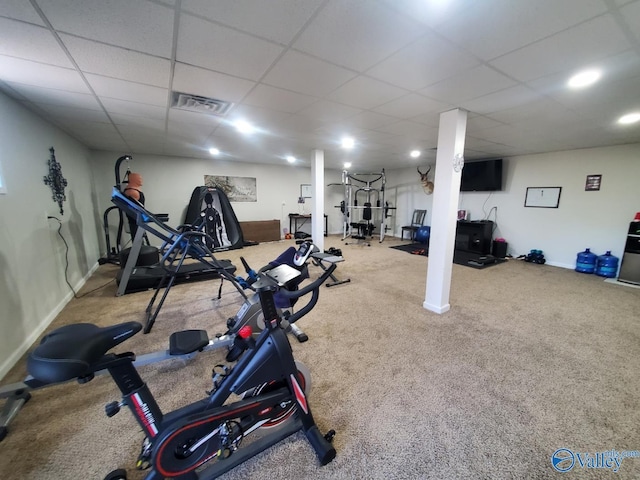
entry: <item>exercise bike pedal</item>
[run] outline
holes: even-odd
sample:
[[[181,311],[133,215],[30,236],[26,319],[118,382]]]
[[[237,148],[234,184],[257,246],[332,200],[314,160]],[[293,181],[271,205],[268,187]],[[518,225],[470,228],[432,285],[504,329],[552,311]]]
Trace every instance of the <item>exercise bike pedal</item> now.
[[[336,432],[334,429],[330,429],[324,436],[324,437],[327,441],[331,443],[333,440],[336,434]]]
[[[122,405],[123,404],[117,401],[113,401],[105,405],[105,412],[108,417],[112,417],[116,415],[120,410]]]

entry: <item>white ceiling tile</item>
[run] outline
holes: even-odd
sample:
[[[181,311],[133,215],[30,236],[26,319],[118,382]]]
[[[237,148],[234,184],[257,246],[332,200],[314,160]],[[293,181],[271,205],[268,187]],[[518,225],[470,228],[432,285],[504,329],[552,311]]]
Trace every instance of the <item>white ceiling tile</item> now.
[[[361,112],[361,110],[356,108],[328,101],[319,101],[300,111],[297,115],[310,117],[318,120],[322,122],[339,122]]]
[[[456,43],[484,60],[489,60],[561,31],[605,12],[607,7],[602,0],[564,0],[560,2],[556,0],[516,1],[510,0],[485,0],[481,2],[470,2],[466,9],[462,10],[448,21],[437,26],[436,30]]]
[[[62,118],[59,124],[64,127],[71,130],[78,135],[86,138],[99,135],[110,139],[111,140],[117,139],[121,140],[120,135],[113,124],[104,122],[86,121],[82,121],[75,118],[68,118]]]
[[[244,98],[251,89],[255,86],[254,82],[200,68],[187,65],[180,63],[176,63],[172,90],[207,97],[233,102],[238,102]]]
[[[394,85],[414,91],[454,76],[478,64],[476,59],[434,34],[429,33],[418,41],[402,49],[369,70],[367,74]]]
[[[479,65],[445,80],[421,90],[420,93],[424,95],[440,101],[452,104],[457,104],[461,101],[475,98],[515,85],[516,81],[505,76],[494,69],[486,65]]]
[[[469,113],[467,121],[467,133],[472,134],[478,132],[487,128],[492,128],[497,126],[502,125],[502,123],[489,117],[480,115],[470,114]]]
[[[547,75],[562,71],[569,71],[579,67],[583,67],[600,60],[609,55],[615,55],[629,49],[630,45],[627,39],[619,29],[614,19],[609,15],[604,15],[575,27],[496,59],[490,62],[494,67],[505,73],[522,81],[529,81]]]
[[[213,128],[204,125],[186,124],[175,122],[169,122],[167,134],[176,140],[189,142],[195,145],[200,145],[204,149],[207,144],[209,138],[213,131]]]
[[[570,108],[581,114],[604,124],[615,124],[622,115],[633,112],[640,112],[640,95],[637,94],[640,83],[640,76],[610,83],[600,88],[592,97],[590,101],[576,99],[570,104]],[[640,141],[640,130],[635,124],[636,136],[637,141]]]
[[[0,16],[19,20],[44,26],[45,24],[42,20],[39,15],[30,3],[23,0],[3,0],[0,4]]]
[[[478,0],[458,0],[436,1],[398,0],[381,0],[389,6],[409,17],[431,27],[439,25],[461,14]]]
[[[163,144],[166,134],[164,127],[163,129],[130,123],[126,125],[118,125],[118,129],[126,141],[133,146],[133,144],[140,145],[143,143],[154,144]]]
[[[0,30],[2,33],[2,41],[0,41],[0,55],[5,55],[57,66],[69,68],[75,68],[64,51],[54,39],[53,34],[46,28],[0,17]]]
[[[257,81],[283,51],[283,47],[271,42],[265,41],[229,28],[214,24],[208,21],[188,15],[181,15],[176,59],[180,62],[202,67],[232,75]]]
[[[552,99],[544,98],[540,98],[535,101],[527,104],[495,112],[491,114],[491,118],[505,124],[512,124],[533,119],[538,119],[542,123],[557,123],[562,124],[569,123],[575,119],[575,113],[565,107]]]
[[[383,4],[369,0],[334,0],[323,8],[292,46],[301,51],[311,54],[320,58],[361,72],[388,56],[417,38],[423,33],[424,28],[418,23],[394,11]]]
[[[617,6],[621,6],[634,2],[638,1],[636,0],[613,0],[616,5]]]
[[[364,111],[348,119],[349,124],[357,128],[370,129],[374,129],[385,125],[389,125],[398,122],[398,118],[371,111]]]
[[[430,113],[438,114],[443,111],[450,109],[450,105],[433,100],[417,94],[409,94],[373,109],[374,111],[399,118],[406,119]]]
[[[174,11],[170,8],[145,0],[131,0],[124,2],[117,0],[38,0],[39,5],[55,29],[61,32],[71,33],[86,38],[167,58],[171,56],[173,35]]]
[[[437,130],[435,129],[419,123],[403,120],[391,125],[380,127],[376,130],[386,133],[408,137],[416,140],[421,139],[432,139],[437,136]]]
[[[87,73],[86,77],[91,86],[98,96],[130,101],[134,102],[160,106],[166,106],[168,102],[168,90],[163,88],[155,87],[127,81]]]
[[[227,123],[235,125],[235,122],[242,120],[246,121],[253,125],[257,130],[265,133],[271,131],[278,124],[289,121],[292,117],[289,113],[275,111],[267,109],[245,105],[238,105],[229,112],[224,119],[222,123]],[[235,126],[232,127],[235,131]]]
[[[582,104],[595,102],[600,103],[598,99],[616,87],[618,82],[630,81],[634,84],[640,84],[640,60],[640,55],[634,49],[621,54],[612,56],[589,65],[589,67],[599,69],[603,75],[597,83],[586,89],[572,89],[567,87],[567,80],[578,71],[556,73],[528,82],[528,86],[542,94],[550,97],[567,106],[574,108]]]
[[[206,18],[213,21],[223,23],[241,30],[251,32],[255,35],[288,45],[294,37],[324,0],[270,0],[266,2],[262,0],[182,0],[182,6],[183,10]]]
[[[272,109],[283,112],[294,113],[304,108],[317,101],[319,98],[300,94],[262,84],[258,84],[244,100],[243,103],[248,105]]]
[[[187,128],[191,125],[201,125],[212,131],[223,119],[222,117],[213,115],[176,109],[169,109],[169,125],[182,124]]]
[[[127,115],[142,116],[150,118],[164,120],[166,116],[166,107],[152,105],[117,99],[102,97],[101,101],[108,113],[113,116],[118,114]]]
[[[27,85],[11,82],[6,82],[10,87],[31,101],[37,103],[41,103],[80,108],[102,110],[102,108],[94,96],[90,94],[79,93]]]
[[[79,121],[108,123],[109,119],[105,113],[101,110],[70,107],[50,104],[38,103],[37,106],[43,111],[58,118]]]
[[[405,90],[365,76],[358,76],[337,89],[329,95],[329,98],[335,101],[364,109],[371,109],[409,93]]]
[[[0,55],[0,80],[8,82],[14,82],[47,88],[83,93],[90,93],[90,91],[76,70],[53,66]]]
[[[541,95],[526,87],[518,85],[507,89],[470,100],[461,102],[459,106],[471,112],[481,114],[488,114],[514,107],[528,104],[542,98]]]
[[[357,75],[353,72],[330,64],[295,51],[288,51],[276,64],[263,80],[264,83],[277,87],[288,89],[300,93],[315,96],[324,96]]]
[[[629,30],[635,34],[636,39],[640,40],[640,1],[637,1],[620,9],[621,16],[624,22],[629,28]]]
[[[168,88],[171,64],[169,60],[136,52],[126,49],[107,45],[64,34],[60,34],[60,37],[80,69],[84,72],[113,77],[125,80],[161,87]]]
[[[510,0],[451,0],[439,4],[419,0],[139,0],[4,0],[0,5],[0,71],[0,88],[44,119],[58,125],[88,147],[106,150],[210,158],[206,150],[215,141],[227,160],[282,164],[285,152],[301,157],[300,165],[308,166],[310,149],[324,148],[327,168],[339,168],[349,158],[360,172],[414,165],[407,155],[409,148],[419,148],[431,154],[437,140],[440,112],[456,107],[468,109],[466,157],[477,158],[640,142],[637,127],[621,128],[614,119],[635,106],[640,95],[640,0],[538,0],[529,3]],[[226,100],[234,104],[227,115],[220,117],[167,109],[172,90]],[[588,90],[570,91],[564,86],[568,75],[588,65],[603,69],[603,79]],[[252,136],[240,135],[230,123],[241,115],[256,124],[258,132]],[[40,5],[63,42],[34,25],[45,24],[32,5]],[[337,143],[345,133],[356,137],[359,146],[347,153]],[[67,51],[74,69],[48,65],[65,61],[58,52]],[[176,72],[171,72],[171,53],[177,51]],[[359,70],[373,62],[373,74]],[[190,65],[179,61],[185,51]],[[259,83],[242,77],[260,78]]]
[[[109,114],[115,125],[121,125],[127,127],[141,127],[160,132],[165,132],[165,122],[164,118],[153,118],[135,115]]]

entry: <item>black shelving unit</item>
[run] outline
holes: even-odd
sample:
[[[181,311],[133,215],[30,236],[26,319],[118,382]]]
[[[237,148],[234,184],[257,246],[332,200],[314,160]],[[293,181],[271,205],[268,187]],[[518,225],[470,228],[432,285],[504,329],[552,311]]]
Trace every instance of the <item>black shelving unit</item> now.
[[[630,223],[624,252],[618,278],[618,281],[640,285],[640,221],[635,221]]]

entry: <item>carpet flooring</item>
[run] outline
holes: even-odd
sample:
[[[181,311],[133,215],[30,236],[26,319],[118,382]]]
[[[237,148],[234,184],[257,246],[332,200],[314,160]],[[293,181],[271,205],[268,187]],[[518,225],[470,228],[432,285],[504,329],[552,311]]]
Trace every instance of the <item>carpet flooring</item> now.
[[[633,453],[640,448],[640,340],[638,325],[640,289],[613,284],[572,270],[511,260],[494,269],[478,270],[453,266],[449,297],[450,310],[440,315],[424,308],[428,257],[402,253],[388,246],[409,243],[389,237],[368,247],[346,244],[337,236],[328,236],[323,248],[341,248],[344,259],[336,270],[337,279],[351,279],[350,283],[321,290],[317,306],[297,323],[310,338],[303,343],[290,339],[295,358],[311,370],[309,405],[322,433],[335,429],[336,459],[322,467],[303,432],[297,433],[221,476],[218,480],[494,480],[640,480],[640,459]],[[126,407],[110,419],[105,414],[105,404],[121,399],[117,388],[107,374],[86,383],[71,382],[33,391],[31,399],[11,423],[7,437],[0,442],[0,478],[26,480],[101,480],[113,469],[126,467],[129,480],[142,480],[148,472],[135,469],[144,435]],[[167,350],[169,335],[182,329],[206,329],[211,337],[226,330],[226,321],[243,307],[243,299],[227,280],[218,299],[219,279],[174,285],[149,335],[140,333],[113,349],[113,354],[131,351],[140,354]],[[88,322],[103,326],[129,321],[144,322],[152,290],[116,297],[116,265],[100,265],[78,294],[61,310],[46,331],[73,323]],[[170,360],[140,367],[140,374],[165,413],[205,398],[212,385],[212,368],[227,363],[225,348],[198,354],[191,360]],[[221,253],[218,259],[228,259],[243,273],[241,256],[256,270],[272,261],[296,242],[290,239]],[[635,455],[624,457],[618,470],[586,467],[614,450]],[[2,385],[25,379],[26,354],[2,380]],[[553,454],[558,451],[558,466],[568,468],[571,457],[575,460],[571,471],[563,474],[554,469]],[[309,265],[312,280],[322,269]],[[302,297],[295,306],[300,309],[308,300]],[[33,287],[34,302],[43,294]]]

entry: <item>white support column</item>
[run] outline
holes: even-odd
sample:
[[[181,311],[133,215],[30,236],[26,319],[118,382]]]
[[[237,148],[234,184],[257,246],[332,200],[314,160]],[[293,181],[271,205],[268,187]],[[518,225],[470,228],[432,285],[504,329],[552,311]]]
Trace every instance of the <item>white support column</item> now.
[[[454,158],[458,155],[462,156],[464,150],[467,116],[467,111],[456,109],[441,113],[440,120],[437,148],[431,233],[430,237],[425,300],[423,304],[423,308],[439,313],[446,313],[450,308],[449,299],[456,229],[460,182],[462,168],[454,169]]]
[[[316,246],[323,252],[324,250],[324,225],[325,227],[324,215],[324,151],[316,149],[312,151],[311,160],[312,184],[313,205],[312,214],[312,227],[311,232],[312,238]]]

